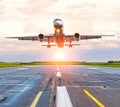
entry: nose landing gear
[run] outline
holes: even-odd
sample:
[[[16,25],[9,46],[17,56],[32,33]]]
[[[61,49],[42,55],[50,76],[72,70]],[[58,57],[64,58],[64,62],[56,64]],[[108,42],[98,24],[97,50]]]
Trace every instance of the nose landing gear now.
[[[48,43],[47,48],[51,48],[50,41],[50,36],[48,39]]]

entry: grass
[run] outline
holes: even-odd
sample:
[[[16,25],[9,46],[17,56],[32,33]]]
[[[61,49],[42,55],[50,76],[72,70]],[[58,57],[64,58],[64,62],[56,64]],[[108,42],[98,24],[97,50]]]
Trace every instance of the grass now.
[[[0,68],[14,67],[21,66],[28,66],[32,65],[30,66],[35,65],[41,65],[43,63],[38,62],[40,63],[36,62],[21,62],[23,63],[19,62],[0,62]]]
[[[85,63],[85,65],[92,66],[96,66],[109,67],[120,68],[120,63],[109,63],[105,62],[107,63],[103,62],[105,63],[98,62],[96,63]]]
[[[0,68],[14,67],[21,66],[28,66],[43,65],[80,65],[95,66],[110,67],[120,68],[120,62],[116,62],[110,63],[106,62],[102,63],[104,62],[76,62],[72,61],[70,62],[66,62],[60,61],[62,62],[58,62],[52,61],[54,62],[45,61],[47,62],[12,62],[14,63],[10,62],[0,62]]]

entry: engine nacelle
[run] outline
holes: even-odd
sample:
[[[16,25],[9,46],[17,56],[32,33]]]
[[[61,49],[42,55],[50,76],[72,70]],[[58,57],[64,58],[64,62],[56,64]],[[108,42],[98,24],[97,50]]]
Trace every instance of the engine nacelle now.
[[[75,33],[74,36],[77,42],[78,41],[79,41],[80,36],[79,33]]]
[[[44,35],[43,34],[39,34],[39,38],[40,42],[43,42]]]

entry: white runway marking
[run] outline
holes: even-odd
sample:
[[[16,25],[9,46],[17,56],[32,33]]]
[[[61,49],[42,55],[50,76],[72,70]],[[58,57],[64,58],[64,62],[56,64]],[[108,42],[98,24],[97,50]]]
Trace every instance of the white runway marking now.
[[[27,68],[15,68],[18,70],[25,70],[29,68]]]
[[[56,107],[73,107],[72,103],[70,99],[70,97],[65,86],[57,86],[57,100]]]
[[[94,67],[90,68],[87,69],[89,69],[93,70],[91,69],[96,70],[101,68]]]
[[[106,89],[102,86],[81,86],[77,85],[75,86],[66,86],[68,87],[75,88],[86,87],[97,88]]]
[[[62,77],[61,72],[57,72],[56,77],[61,77],[61,75]]]

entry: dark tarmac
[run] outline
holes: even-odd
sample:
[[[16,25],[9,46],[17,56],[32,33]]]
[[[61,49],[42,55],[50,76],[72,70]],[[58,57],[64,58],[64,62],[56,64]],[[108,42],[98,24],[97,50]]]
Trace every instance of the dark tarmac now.
[[[97,67],[89,66],[67,65],[54,66],[50,65],[52,66],[38,66],[30,67],[28,66],[24,67],[2,68],[0,70],[0,107],[120,107],[120,70],[119,68]],[[57,77],[57,72],[61,73],[60,77]]]

